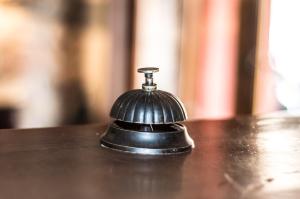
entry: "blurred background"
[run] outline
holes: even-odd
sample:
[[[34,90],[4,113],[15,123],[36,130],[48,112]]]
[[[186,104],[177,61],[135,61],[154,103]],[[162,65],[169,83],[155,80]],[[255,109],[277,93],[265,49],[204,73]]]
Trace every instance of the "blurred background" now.
[[[223,119],[245,114],[262,115],[269,114],[282,110],[297,115],[300,107],[300,61],[298,53],[300,52],[300,28],[297,24],[300,18],[300,2],[296,0],[157,0],[76,0],[69,1],[58,0],[0,0],[0,128],[25,128],[90,123],[94,122],[105,123],[109,121],[109,112],[113,102],[121,94],[130,89],[141,87],[142,75],[136,72],[137,67],[158,66],[160,71],[155,77],[159,89],[168,91],[180,97],[185,105],[190,119]]]

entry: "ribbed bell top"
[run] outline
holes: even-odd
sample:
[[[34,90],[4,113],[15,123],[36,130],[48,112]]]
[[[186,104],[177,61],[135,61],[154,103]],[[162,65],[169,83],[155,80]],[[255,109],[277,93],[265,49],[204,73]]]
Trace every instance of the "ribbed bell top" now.
[[[168,124],[183,121],[187,118],[185,110],[182,104],[179,99],[170,93],[164,91],[158,90],[151,91],[151,92],[140,89],[136,89],[127,92],[121,95],[115,102],[111,110],[110,116],[115,119],[118,120],[131,123],[148,124]]]

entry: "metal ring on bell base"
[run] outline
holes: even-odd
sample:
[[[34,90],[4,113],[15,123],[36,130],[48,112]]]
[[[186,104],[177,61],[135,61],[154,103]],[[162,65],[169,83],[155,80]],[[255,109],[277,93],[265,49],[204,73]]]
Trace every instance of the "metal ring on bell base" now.
[[[194,146],[193,141],[189,136],[186,129],[183,125],[178,124],[174,124],[176,129],[174,131],[166,132],[158,132],[160,131],[152,132],[148,132],[130,130],[119,127],[116,123],[112,123],[104,134],[100,140],[100,146],[108,148],[115,150],[124,152],[141,154],[152,155],[176,154],[181,153],[190,152],[193,146]]]

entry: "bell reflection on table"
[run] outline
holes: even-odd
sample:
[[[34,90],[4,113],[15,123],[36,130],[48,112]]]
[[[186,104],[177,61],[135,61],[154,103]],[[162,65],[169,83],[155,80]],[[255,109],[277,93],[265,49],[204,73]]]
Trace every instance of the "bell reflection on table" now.
[[[138,199],[145,198],[175,198],[182,188],[183,179],[182,178],[182,170],[186,156],[187,155],[165,156],[163,159],[156,156],[137,156],[118,154],[120,155],[115,154],[116,156],[112,159],[107,159],[107,165],[110,165],[109,172],[113,175],[109,178],[105,179],[105,182],[100,182],[101,186],[100,189],[101,189],[112,198],[122,198],[124,193],[122,190],[126,190],[126,198]],[[124,178],[124,174],[129,177]]]

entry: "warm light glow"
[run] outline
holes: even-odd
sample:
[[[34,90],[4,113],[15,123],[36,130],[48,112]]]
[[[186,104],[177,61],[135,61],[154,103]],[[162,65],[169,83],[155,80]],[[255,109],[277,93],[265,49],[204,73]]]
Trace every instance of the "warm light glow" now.
[[[21,128],[31,127],[52,126],[57,125],[60,118],[60,105],[58,101],[58,95],[53,86],[54,78],[58,69],[58,64],[56,61],[55,51],[57,46],[53,45],[52,41],[58,38],[59,34],[57,26],[50,21],[43,20],[22,7],[17,5],[3,4],[0,3],[0,69],[1,73],[0,84],[0,107],[8,106],[16,109],[15,120],[15,127]]]
[[[157,84],[159,89],[168,91],[176,95],[178,91],[179,66],[178,63],[179,59],[178,56],[179,38],[180,40],[179,29],[178,6],[177,1],[170,1],[152,0],[150,1],[144,0],[137,1],[136,16],[136,36],[134,50],[135,55],[134,66],[135,67],[134,74],[134,88],[141,88],[141,84],[144,80],[143,75],[136,75],[136,69],[140,67],[160,67],[160,72],[155,74],[154,80]]]
[[[286,107],[288,111],[292,112],[297,111],[299,114],[300,108],[300,80],[299,76],[300,72],[300,59],[299,55],[300,49],[300,28],[299,24],[300,14],[299,10],[300,8],[300,1],[296,0],[273,0],[271,3],[271,11],[270,26],[269,43],[271,58],[271,63],[274,70],[278,75],[276,90],[277,99]]]
[[[235,77],[236,73],[236,65],[238,45],[238,38],[239,24],[238,15],[239,1],[235,0],[226,1],[212,0],[207,2],[205,29],[201,43],[201,49],[199,53],[200,60],[197,83],[197,102],[196,113],[197,117],[214,118],[223,118],[232,117],[235,113],[235,88],[236,81]]]

